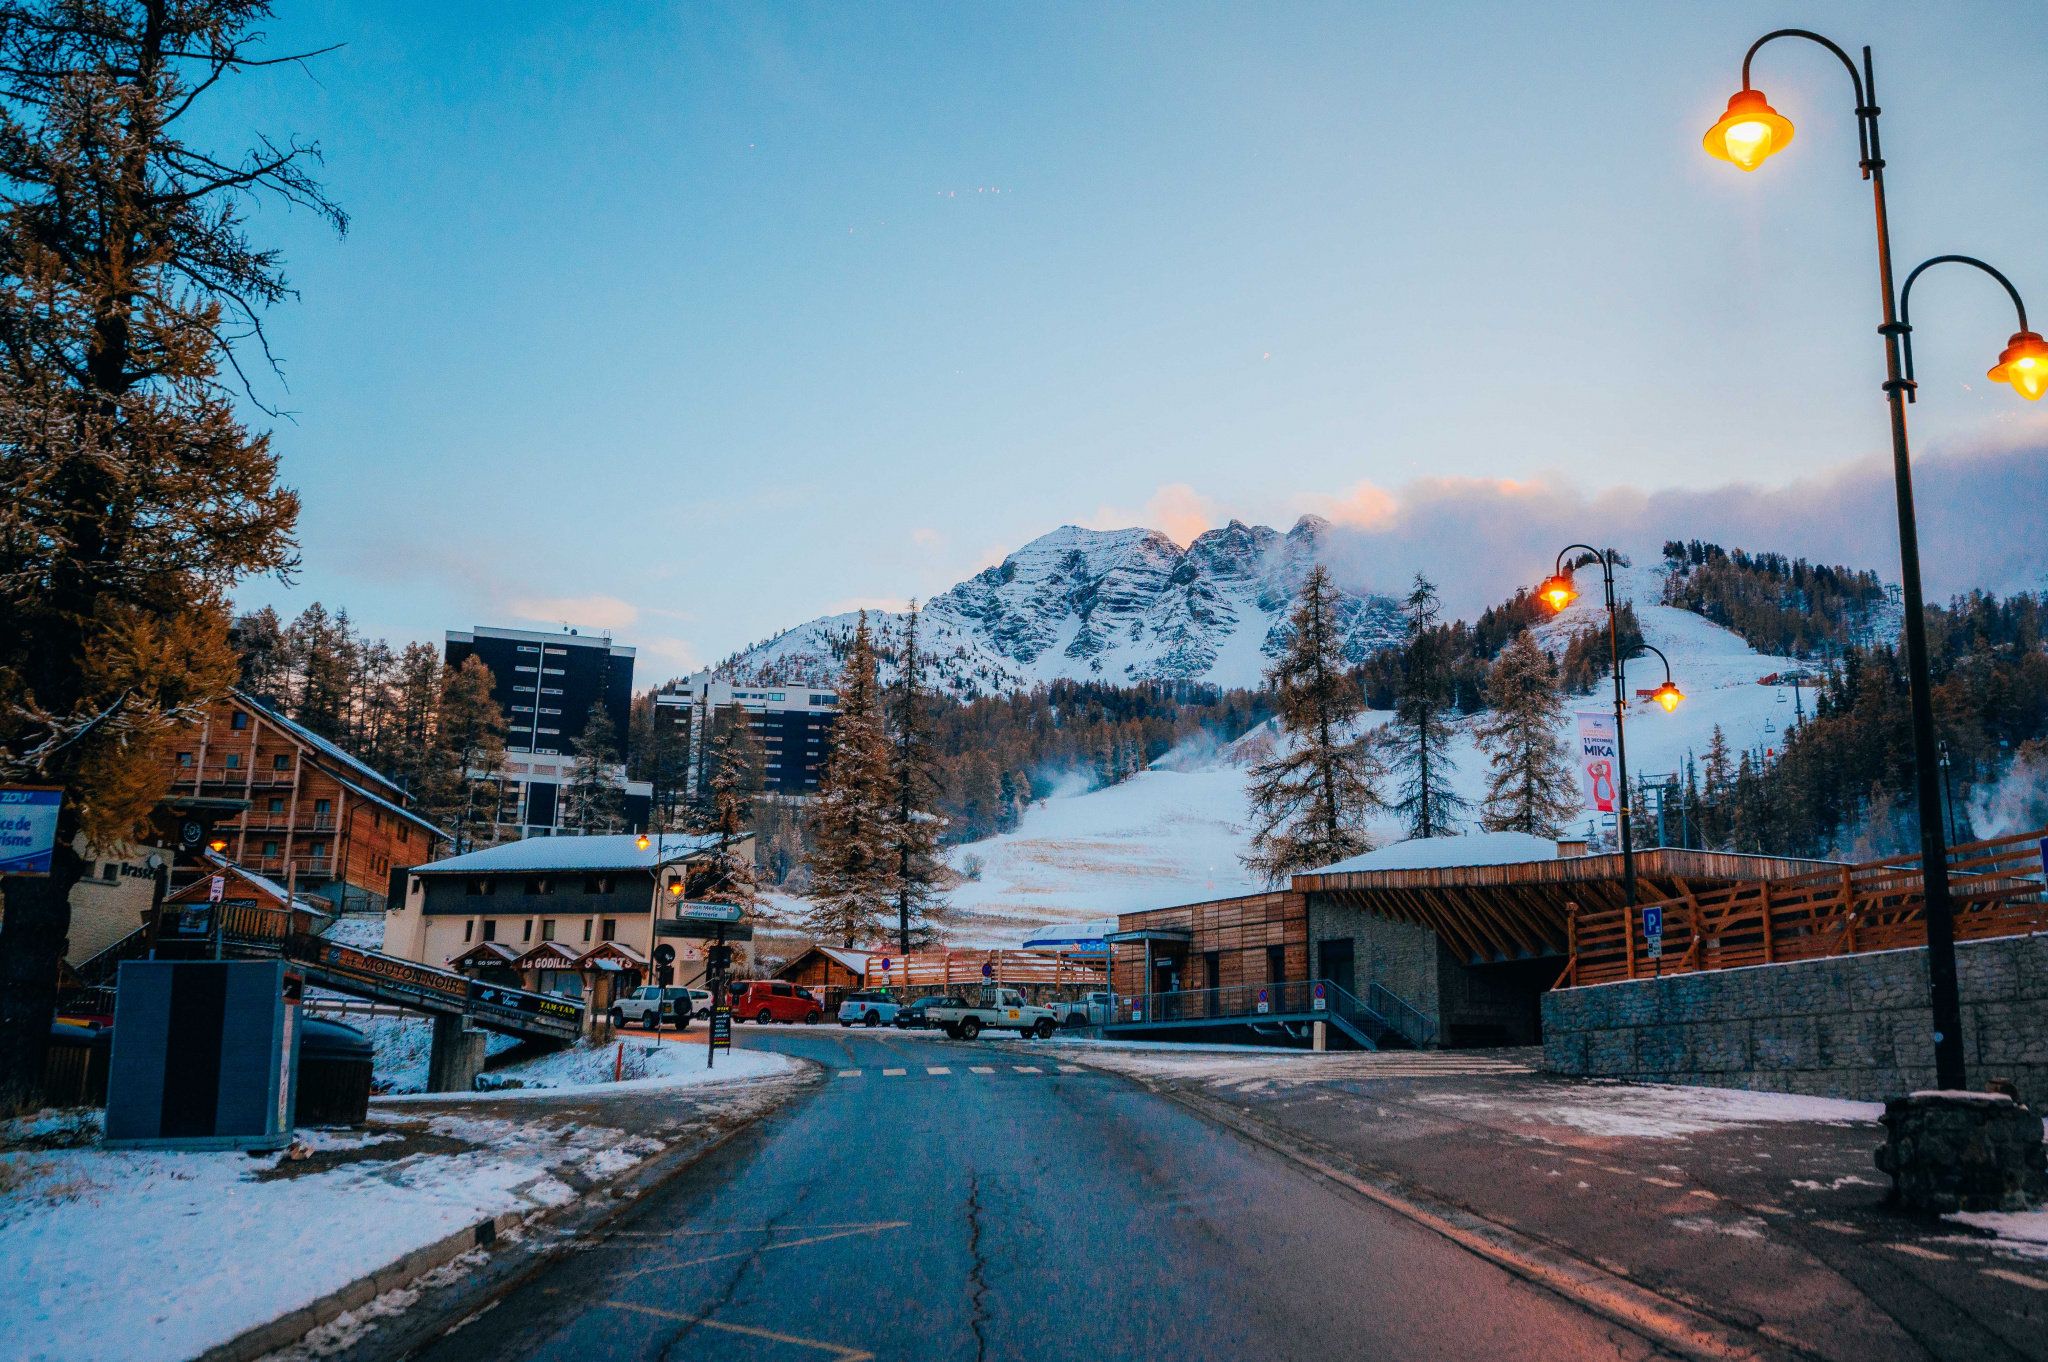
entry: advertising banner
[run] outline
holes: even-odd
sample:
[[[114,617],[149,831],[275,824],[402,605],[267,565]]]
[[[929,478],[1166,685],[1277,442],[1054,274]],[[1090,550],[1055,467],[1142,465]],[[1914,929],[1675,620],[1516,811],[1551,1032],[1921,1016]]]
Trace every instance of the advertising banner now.
[[[1613,714],[1597,712],[1578,712],[1577,717],[1580,747],[1579,765],[1585,809],[1596,812],[1614,813],[1618,805],[1615,721]]]
[[[50,874],[62,796],[61,787],[0,787],[0,875],[29,876],[46,876]]]

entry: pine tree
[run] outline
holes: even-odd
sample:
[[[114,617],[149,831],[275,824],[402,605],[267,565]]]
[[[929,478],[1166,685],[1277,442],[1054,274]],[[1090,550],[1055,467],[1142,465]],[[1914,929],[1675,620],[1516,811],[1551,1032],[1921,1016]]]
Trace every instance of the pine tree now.
[[[1441,607],[1434,585],[1418,571],[1404,607],[1410,628],[1392,729],[1397,768],[1404,774],[1394,809],[1407,818],[1409,837],[1422,838],[1454,835],[1457,815],[1468,807],[1449,782],[1454,769],[1449,757],[1451,704],[1449,671],[1437,625]]]
[[[1727,848],[1731,831],[1735,775],[1726,736],[1718,723],[1713,729],[1705,763],[1701,821],[1703,846],[1713,849]]]
[[[1000,805],[997,826],[998,833],[1014,832],[1020,820],[1020,805],[1016,775],[1005,769],[1000,775],[999,790]]]
[[[897,893],[896,865],[888,838],[895,792],[890,771],[891,749],[885,728],[871,633],[863,610],[845,663],[833,750],[810,810],[812,848],[805,860],[810,873],[810,902],[805,924],[815,936],[849,946],[876,936],[894,906]]]
[[[592,703],[582,733],[571,742],[575,754],[570,791],[576,827],[583,833],[608,833],[616,830],[623,820],[623,791],[612,774],[620,762],[616,727],[602,701]]]
[[[247,576],[291,570],[297,497],[276,483],[277,464],[266,437],[243,426],[226,371],[261,346],[261,310],[291,296],[276,253],[249,241],[242,216],[251,201],[286,199],[341,228],[346,220],[304,171],[310,147],[257,135],[248,157],[212,156],[183,140],[189,129],[224,127],[208,91],[255,63],[247,48],[268,11],[249,1],[9,0],[0,4],[0,342],[6,378],[0,389],[0,782],[60,785],[64,789],[51,875],[7,878],[0,934],[0,1117],[37,1104],[59,966],[70,923],[69,894],[85,867],[74,840],[97,850],[138,839],[170,780],[163,746],[237,679],[238,663],[227,637],[229,591]]]
[[[1479,744],[1491,761],[1486,795],[1481,807],[1481,826],[1488,831],[1517,831],[1554,839],[1560,836],[1564,821],[1575,816],[1581,802],[1577,773],[1563,737],[1564,712],[1557,665],[1526,630],[1499,653],[1486,682],[1490,712],[1478,729]]]
[[[928,921],[937,903],[937,884],[943,869],[937,847],[947,821],[934,811],[944,789],[932,744],[924,655],[919,649],[917,604],[912,600],[907,611],[899,647],[891,770],[894,792],[893,818],[887,834],[895,865],[898,949],[909,955],[916,938],[929,936]]]
[[[440,653],[429,644],[417,642],[409,644],[397,658],[391,696],[392,716],[388,758],[382,768],[416,799],[421,798],[427,786],[437,740],[435,723],[442,690]]]
[[[752,714],[740,703],[716,707],[703,726],[704,739],[700,762],[702,774],[692,804],[690,825],[702,829],[716,829],[721,815],[715,781],[721,768],[729,763],[735,768],[737,787],[751,804],[766,786],[766,750],[754,728]]]
[[[492,692],[496,681],[483,661],[471,655],[459,667],[444,669],[439,710],[436,719],[436,747],[430,771],[428,805],[434,821],[454,834],[457,854],[495,843],[503,795],[502,774],[505,758],[505,720]]]
[[[1316,564],[1306,575],[1290,618],[1288,648],[1265,675],[1289,741],[1282,752],[1252,767],[1248,796],[1255,824],[1250,853],[1241,862],[1270,883],[1277,883],[1292,873],[1326,865],[1372,849],[1363,825],[1368,812],[1384,807],[1378,786],[1385,773],[1371,742],[1348,735],[1347,729],[1363,708],[1362,696],[1344,661],[1337,623],[1338,594],[1325,568]]]

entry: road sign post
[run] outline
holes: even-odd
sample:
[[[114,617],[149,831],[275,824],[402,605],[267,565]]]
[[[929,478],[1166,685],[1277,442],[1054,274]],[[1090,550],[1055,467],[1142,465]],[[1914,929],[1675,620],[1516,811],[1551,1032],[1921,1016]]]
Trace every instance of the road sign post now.
[[[1647,956],[1656,962],[1655,973],[1661,975],[1661,957],[1663,953],[1663,909],[1659,906],[1649,906],[1642,909],[1642,924]]]

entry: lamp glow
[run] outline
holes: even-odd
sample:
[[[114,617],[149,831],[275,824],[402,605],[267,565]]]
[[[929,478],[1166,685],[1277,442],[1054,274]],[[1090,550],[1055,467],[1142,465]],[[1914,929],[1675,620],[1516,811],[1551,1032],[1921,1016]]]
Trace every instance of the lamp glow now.
[[[1538,596],[1554,611],[1561,611],[1577,598],[1577,594],[1568,575],[1560,574],[1547,579],[1538,589]]]
[[[224,852],[227,842],[225,839],[217,838],[209,843],[210,849],[216,853]]]
[[[1723,115],[1704,136],[1703,145],[1708,154],[1731,163],[1746,171],[1753,171],[1767,158],[1789,144],[1794,134],[1793,125],[1769,105],[1761,91],[1746,88],[1732,96]]]
[[[1651,698],[1661,705],[1667,713],[1672,712],[1685,697],[1671,681],[1667,681],[1651,694]]]
[[[2029,400],[2039,400],[2048,389],[2048,343],[2037,333],[2023,331],[2013,335],[1999,358],[1999,363],[1986,374],[1991,380],[2010,384],[2021,396]]]
[[[679,898],[683,895],[685,886],[681,879],[671,879],[668,883],[668,891],[672,898]]]
[[[644,832],[637,837],[636,844],[637,848],[641,850],[647,849],[650,844],[649,839]]]

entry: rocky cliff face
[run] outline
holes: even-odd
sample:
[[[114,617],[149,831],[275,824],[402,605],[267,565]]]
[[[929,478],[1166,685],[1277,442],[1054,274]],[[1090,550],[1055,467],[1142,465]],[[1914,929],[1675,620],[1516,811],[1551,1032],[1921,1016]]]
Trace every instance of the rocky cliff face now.
[[[1287,534],[1238,522],[1204,533],[1184,550],[1152,529],[1097,531],[1067,526],[1032,541],[1001,562],[927,602],[921,616],[921,642],[932,658],[935,686],[963,697],[1001,692],[1055,679],[1096,680],[1118,685],[1147,681],[1195,681],[1227,687],[1259,685],[1261,673],[1287,642],[1287,611],[1303,577],[1318,555],[1327,522],[1304,516]],[[821,679],[836,674],[857,617],[842,615],[815,620],[729,659],[720,670],[751,683]],[[1346,654],[1357,661],[1400,637],[1403,622],[1391,598],[1344,595],[1342,607]],[[901,617],[879,611],[868,616],[878,634],[901,628]]]

